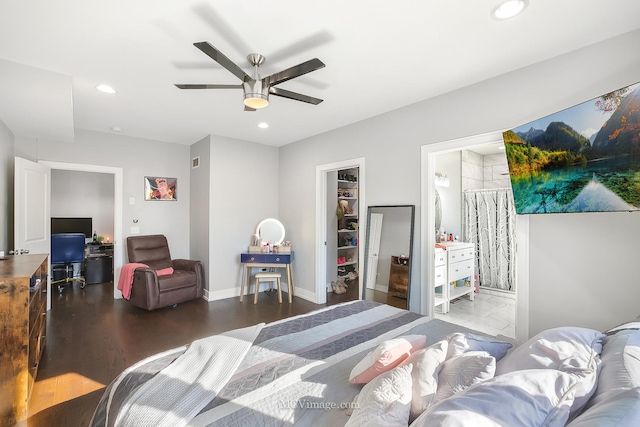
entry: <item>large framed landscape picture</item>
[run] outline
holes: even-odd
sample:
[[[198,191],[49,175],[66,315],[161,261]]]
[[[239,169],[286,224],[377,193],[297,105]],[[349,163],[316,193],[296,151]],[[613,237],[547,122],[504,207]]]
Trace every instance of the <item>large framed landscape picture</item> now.
[[[640,210],[640,82],[503,133],[517,214],[581,212],[626,211]]]

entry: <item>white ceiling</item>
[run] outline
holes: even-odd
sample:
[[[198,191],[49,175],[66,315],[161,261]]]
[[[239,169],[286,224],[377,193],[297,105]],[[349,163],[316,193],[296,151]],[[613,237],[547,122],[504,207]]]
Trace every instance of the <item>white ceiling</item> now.
[[[0,118],[15,135],[71,142],[74,127],[110,133],[112,127],[122,128],[123,135],[189,145],[211,134],[278,146],[297,141],[459,88],[640,28],[640,0],[531,0],[524,14],[506,21],[495,21],[489,14],[500,0],[407,0],[295,1],[225,0],[204,2],[200,0],[24,0],[0,2],[0,67]],[[268,57],[261,74],[268,75],[317,56],[327,67],[278,86],[326,100],[317,106],[272,96],[269,108],[255,112],[243,112],[242,90],[178,90],[173,83],[205,83],[238,84],[239,80],[191,44],[206,40],[250,73],[246,55],[255,51]],[[119,93],[109,96],[94,90],[99,83],[111,84]],[[258,122],[269,122],[270,129],[258,129]]]

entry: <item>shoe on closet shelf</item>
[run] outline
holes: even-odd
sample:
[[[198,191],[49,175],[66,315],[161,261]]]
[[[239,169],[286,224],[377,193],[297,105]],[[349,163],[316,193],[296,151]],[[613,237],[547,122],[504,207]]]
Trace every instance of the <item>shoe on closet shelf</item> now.
[[[331,283],[334,293],[338,294],[342,294],[346,293],[346,288],[348,287],[343,280],[340,280],[336,281],[332,281]]]

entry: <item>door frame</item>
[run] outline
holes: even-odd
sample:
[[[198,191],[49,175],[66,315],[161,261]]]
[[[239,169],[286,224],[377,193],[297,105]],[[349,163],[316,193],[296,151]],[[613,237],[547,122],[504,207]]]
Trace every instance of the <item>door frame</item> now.
[[[421,204],[423,208],[421,212],[421,253],[426,255],[421,259],[420,265],[421,289],[426,290],[420,293],[420,313],[433,317],[434,309],[432,302],[435,297],[435,288],[431,286],[435,271],[435,232],[428,232],[435,229],[435,192],[428,190],[435,188],[435,177],[436,169],[435,162],[437,154],[458,151],[479,145],[504,141],[502,137],[503,130],[465,137],[421,146]],[[517,263],[516,270],[517,289],[516,294],[516,339],[524,341],[529,337],[529,305],[528,301],[529,293],[528,220],[526,216],[519,215],[517,219],[516,230]]]
[[[362,267],[364,263],[364,255],[361,242],[364,242],[363,232],[366,228],[365,178],[365,157],[352,159],[316,166],[316,245],[315,282],[316,304],[326,304],[327,294],[327,255],[326,241],[328,220],[327,213],[328,204],[327,195],[327,181],[328,173],[343,169],[358,168],[358,239],[359,244],[358,253],[358,271],[362,272]],[[358,295],[362,295],[363,275],[359,273],[359,290]]]
[[[53,170],[64,170],[73,171],[112,174],[114,178],[114,222],[113,226],[114,232],[114,279],[113,283],[114,299],[118,298],[122,298],[122,294],[117,288],[117,283],[121,268],[124,262],[122,219],[123,201],[123,169],[118,167],[84,164],[58,162],[52,161],[41,160],[37,162],[47,165]]]

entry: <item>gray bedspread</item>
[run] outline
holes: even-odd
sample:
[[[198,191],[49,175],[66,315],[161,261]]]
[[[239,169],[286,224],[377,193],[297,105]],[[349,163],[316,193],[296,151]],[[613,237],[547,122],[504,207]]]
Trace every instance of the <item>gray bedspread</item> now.
[[[404,334],[425,334],[428,344],[436,342],[452,332],[468,330],[459,326],[435,319],[430,319],[412,312],[368,301],[354,301],[265,325],[234,374],[220,392],[203,405],[204,409],[186,424],[196,426],[291,426],[344,425],[348,419],[346,409],[362,387],[347,382],[353,366],[382,341]],[[122,373],[106,390],[94,414],[91,426],[113,426],[119,411],[132,393],[183,354],[187,346],[145,359]]]

